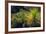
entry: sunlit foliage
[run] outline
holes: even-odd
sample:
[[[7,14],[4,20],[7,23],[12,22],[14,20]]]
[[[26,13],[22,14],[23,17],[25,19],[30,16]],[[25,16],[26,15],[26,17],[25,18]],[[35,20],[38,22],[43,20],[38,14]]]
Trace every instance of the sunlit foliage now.
[[[12,27],[16,26],[17,22],[18,23],[24,24],[24,27],[26,23],[27,26],[31,26],[32,23],[36,23],[40,24],[40,13],[39,8],[35,7],[31,7],[30,9],[29,7],[29,11],[22,9],[18,10],[20,11],[16,13],[12,13],[11,16]],[[18,24],[18,26],[19,26],[19,25]],[[36,24],[36,26],[37,26],[37,25]]]

